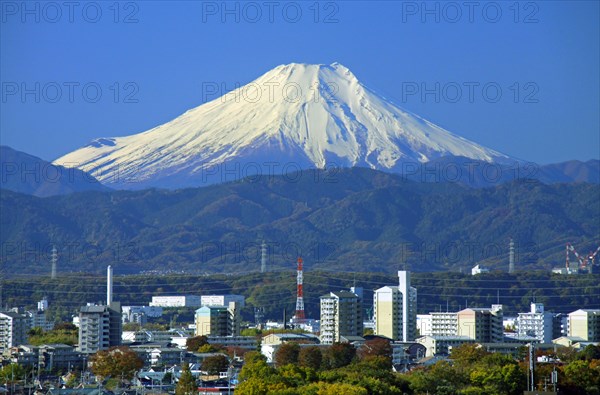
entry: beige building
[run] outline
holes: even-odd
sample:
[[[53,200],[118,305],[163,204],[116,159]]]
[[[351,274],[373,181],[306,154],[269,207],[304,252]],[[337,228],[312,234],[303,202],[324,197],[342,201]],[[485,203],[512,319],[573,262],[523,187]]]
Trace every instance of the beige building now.
[[[600,342],[600,309],[581,309],[576,311],[575,311],[568,314],[568,337],[578,337],[590,342]]]
[[[230,302],[228,306],[204,306],[196,310],[195,317],[196,330],[194,335],[199,336],[239,336],[240,332],[239,321],[239,305],[235,302]]]
[[[492,308],[467,308],[457,313],[457,336],[466,336],[479,342],[484,343],[503,342],[503,318],[502,305],[492,305]]]
[[[386,337],[393,340],[401,340],[403,332],[402,329],[402,300],[403,296],[397,286],[386,286],[374,291],[374,316],[375,320],[374,329],[374,334]]]
[[[320,339],[322,344],[332,344],[340,341],[342,336],[363,336],[362,307],[361,301],[357,294],[347,291],[337,291],[320,297]]]

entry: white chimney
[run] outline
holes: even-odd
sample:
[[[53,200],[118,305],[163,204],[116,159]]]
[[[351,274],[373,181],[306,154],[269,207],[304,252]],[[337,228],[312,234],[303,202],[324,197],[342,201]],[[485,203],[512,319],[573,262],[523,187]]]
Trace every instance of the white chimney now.
[[[112,303],[113,299],[113,276],[112,267],[110,264],[107,268],[107,304],[109,307]]]

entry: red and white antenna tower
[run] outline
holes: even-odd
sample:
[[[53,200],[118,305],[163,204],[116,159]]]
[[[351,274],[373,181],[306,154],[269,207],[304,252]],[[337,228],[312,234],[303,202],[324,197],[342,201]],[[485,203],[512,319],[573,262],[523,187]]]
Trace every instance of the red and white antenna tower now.
[[[305,319],[305,315],[303,297],[303,261],[301,257],[298,257],[297,262],[297,296],[295,318],[295,322],[303,322]]]

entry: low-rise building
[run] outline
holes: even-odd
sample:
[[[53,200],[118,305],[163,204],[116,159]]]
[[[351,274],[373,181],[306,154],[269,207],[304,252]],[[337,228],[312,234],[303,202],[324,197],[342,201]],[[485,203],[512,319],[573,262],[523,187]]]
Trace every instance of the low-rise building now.
[[[153,296],[150,306],[163,307],[201,307],[201,300],[200,296],[192,295],[182,295],[180,296]]]
[[[241,309],[245,306],[245,298],[243,295],[231,294],[225,295],[201,295],[201,306],[228,306],[232,302],[236,302]]]
[[[476,341],[472,338],[468,336],[424,336],[416,339],[416,342],[422,344],[427,350],[426,357],[429,357],[439,355],[449,355],[453,347],[456,347],[466,343],[475,343]]]
[[[248,350],[256,350],[258,345],[258,341],[256,337],[252,336],[208,336],[207,339],[209,344],[215,345],[219,345],[225,347],[234,347],[243,349]]]

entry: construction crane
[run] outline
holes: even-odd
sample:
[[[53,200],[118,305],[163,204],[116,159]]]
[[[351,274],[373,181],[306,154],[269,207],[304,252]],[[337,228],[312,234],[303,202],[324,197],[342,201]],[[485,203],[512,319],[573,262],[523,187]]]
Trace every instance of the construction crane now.
[[[570,243],[566,243],[566,267],[569,271],[570,267],[569,253],[572,252],[575,256],[579,262],[578,269],[581,270],[587,270],[592,273],[595,262],[596,257],[600,251],[600,246],[594,251],[592,251],[586,255],[581,256]]]

